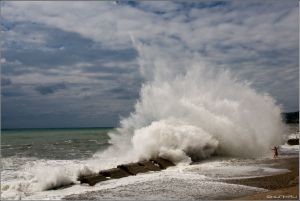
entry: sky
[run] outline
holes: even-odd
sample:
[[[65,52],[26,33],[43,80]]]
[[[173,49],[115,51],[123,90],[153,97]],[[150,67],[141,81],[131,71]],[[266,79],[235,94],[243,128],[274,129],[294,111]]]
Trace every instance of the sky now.
[[[1,124],[2,128],[40,128],[63,127],[117,127],[121,118],[128,116],[133,110],[144,80],[138,61],[139,54],[134,44],[134,40],[155,44],[165,50],[166,54],[177,51],[177,57],[184,57],[186,52],[200,55],[215,67],[229,70],[243,80],[247,80],[257,91],[270,94],[286,112],[299,110],[299,16],[298,0],[276,1],[278,0],[250,1],[154,1],[105,1],[99,2],[93,1],[59,2],[43,1],[1,1]]]

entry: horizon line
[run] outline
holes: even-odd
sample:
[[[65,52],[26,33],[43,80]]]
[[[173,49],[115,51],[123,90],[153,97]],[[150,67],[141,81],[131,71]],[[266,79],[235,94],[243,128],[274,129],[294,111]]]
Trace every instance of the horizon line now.
[[[36,127],[20,128],[1,128],[1,131],[8,130],[24,130],[28,129],[26,130],[37,129],[95,129],[99,128],[100,130],[100,128],[105,129],[111,129],[116,128],[118,127],[108,126],[101,126],[103,127],[99,126],[99,127],[94,126],[92,127]]]

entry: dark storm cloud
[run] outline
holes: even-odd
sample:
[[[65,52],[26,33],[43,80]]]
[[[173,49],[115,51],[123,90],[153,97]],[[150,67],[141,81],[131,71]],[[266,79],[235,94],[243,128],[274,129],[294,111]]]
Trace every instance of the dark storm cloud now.
[[[9,90],[9,91],[5,89],[4,91],[3,89],[1,93],[4,98],[7,97],[17,97],[22,96],[25,94],[21,92],[13,91]]]
[[[67,87],[65,83],[58,83],[54,84],[44,85],[36,86],[35,89],[36,91],[43,95],[51,94],[56,92],[60,90],[67,89]]]
[[[47,69],[52,68],[56,66],[71,66],[80,62],[91,62],[96,61],[103,62],[107,62],[112,60],[117,61],[122,61],[131,60],[136,57],[136,53],[134,49],[116,50],[103,49],[83,47],[78,47],[73,49],[69,48],[64,49],[56,51],[52,51],[36,49],[17,49],[19,50],[11,49],[7,50],[3,52],[3,57],[5,57],[8,62],[18,60],[24,67],[28,66],[29,67],[42,68]]]
[[[111,67],[101,66],[101,64],[97,65],[91,66],[89,66],[82,69],[82,71],[86,72],[95,73],[99,72],[113,74],[119,75],[120,74],[126,73],[130,73],[137,70],[135,69],[137,68],[130,68],[132,67],[124,68],[120,67],[116,66],[117,67]]]
[[[107,90],[106,91],[107,94],[112,94],[118,99],[136,100],[137,99],[139,94],[137,89],[128,87],[116,87],[118,88],[114,88]]]
[[[116,49],[103,48],[101,44],[80,35],[76,33],[70,32],[36,23],[17,23],[12,26],[7,21],[6,25],[10,31],[15,32],[17,36],[12,40],[5,38],[2,56],[6,60],[2,65],[2,86],[7,86],[2,91],[2,122],[5,127],[31,127],[84,126],[96,126],[99,122],[104,126],[112,126],[116,125],[119,119],[119,115],[126,115],[132,110],[133,102],[137,97],[136,92],[114,94],[118,91],[111,91],[106,89],[109,87],[131,87],[131,90],[138,90],[140,85],[132,86],[132,82],[140,81],[137,71],[138,65],[131,62],[135,60],[137,54],[136,50],[131,47]],[[22,38],[32,33],[37,33],[41,38],[40,42],[22,40]],[[127,81],[127,75],[131,75],[129,81]],[[42,97],[48,97],[41,102],[40,102]],[[56,82],[50,80],[66,80]],[[76,83],[81,79],[84,79],[80,83]],[[12,80],[16,80],[12,87]],[[63,94],[57,93],[62,91],[65,92]],[[33,73],[37,76],[32,78]]]
[[[103,94],[96,92],[87,99],[81,99],[75,96],[70,97],[66,96],[53,97],[56,93],[36,98],[28,96],[22,96],[22,98],[16,98],[10,99],[6,98],[2,99],[2,124],[10,128],[19,127],[23,128],[42,127],[76,127],[81,126],[85,127],[106,126],[115,126],[118,124],[120,115],[124,116],[128,115],[130,111],[132,111],[134,102],[129,100],[121,100],[111,97],[103,96]],[[91,90],[90,91],[97,89],[97,86],[90,86]]]
[[[1,73],[2,75],[13,76],[18,75],[27,74],[32,72],[33,71],[29,69],[22,65],[22,63],[16,60],[12,61],[6,62],[5,63],[1,65]]]
[[[6,99],[6,98],[15,97],[19,97],[24,96],[27,94],[24,91],[24,89],[22,87],[11,83],[12,84],[6,85],[2,85],[1,88],[1,94],[3,97],[2,96],[2,101]]]
[[[0,25],[3,32],[1,69],[2,73],[2,125],[8,127],[105,126],[117,125],[119,115],[126,116],[131,112],[138,95],[142,82],[137,63],[137,52],[133,46],[133,38],[146,43],[168,47],[168,54],[177,53],[178,58],[184,57],[184,52],[198,53],[221,68],[230,69],[244,80],[249,80],[256,90],[269,93],[288,111],[297,110],[299,89],[298,56],[298,1],[257,1],[216,1],[184,2],[162,1],[155,2],[147,1],[128,1],[115,4],[111,2],[75,2],[71,4],[64,2],[2,2],[1,19]],[[161,52],[150,52],[150,54],[161,56]]]
[[[1,78],[1,85],[2,87],[5,86],[13,84],[12,83],[10,79],[8,78]]]
[[[2,74],[8,74],[12,75],[17,74],[25,74],[30,73],[33,71],[41,71],[47,74],[47,70],[50,69],[62,67],[72,68],[76,64],[85,62],[92,63],[97,63],[101,64],[106,62],[115,61],[115,62],[120,61],[124,62],[133,60],[136,58],[137,54],[136,50],[132,48],[125,48],[116,50],[112,49],[103,48],[100,43],[96,43],[92,40],[84,37],[76,33],[64,31],[56,28],[50,27],[37,23],[32,23],[24,22],[11,27],[15,33],[22,34],[24,35],[16,36],[18,41],[6,39],[4,36],[4,50],[2,55],[7,61],[3,66]],[[36,44],[21,40],[23,36],[32,33],[38,33],[41,38],[42,42]],[[93,72],[94,71],[101,71],[99,67],[91,67],[85,71]],[[106,68],[102,67],[103,71],[114,71],[113,68]],[[123,70],[116,68],[116,73]]]

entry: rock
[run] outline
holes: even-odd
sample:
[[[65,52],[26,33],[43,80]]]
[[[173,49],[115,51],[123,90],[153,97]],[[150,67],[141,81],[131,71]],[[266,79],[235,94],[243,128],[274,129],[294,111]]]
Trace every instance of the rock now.
[[[144,162],[139,162],[140,165],[145,166],[146,169],[150,171],[160,171],[161,169],[159,165],[154,163],[153,161],[146,161]]]
[[[82,183],[86,183],[90,185],[90,186],[94,186],[96,183],[110,179],[116,179],[126,177],[131,175],[135,175],[139,173],[143,173],[151,171],[159,171],[175,165],[174,163],[166,159],[160,158],[161,157],[154,159],[153,159],[149,161],[144,161],[135,163],[123,164],[116,167],[118,168],[107,169],[109,170],[103,170],[96,174],[83,175],[79,176],[77,180],[82,184]],[[65,188],[73,185],[75,183],[71,182],[73,183],[66,183],[57,185],[53,185],[46,189],[47,190],[53,190]]]
[[[55,190],[67,188],[72,186],[76,183],[73,182],[68,183],[62,184],[56,186],[56,185],[50,187],[45,189],[46,190]]]
[[[299,145],[299,139],[297,138],[295,139],[290,139],[286,142],[290,145]]]
[[[291,123],[299,123],[299,111],[295,111],[297,112],[282,113],[283,120],[288,124]]]
[[[81,182],[79,183],[87,183],[91,186],[94,186],[96,183],[107,180],[107,178],[102,175],[98,174],[93,174],[95,175],[91,175],[83,176],[79,177],[77,180]]]
[[[132,174],[130,174],[124,170],[119,168],[111,168],[113,169],[104,170],[99,172],[99,174],[105,177],[108,177],[114,179],[130,176]]]
[[[165,169],[171,166],[175,166],[175,165],[174,163],[170,161],[159,157],[159,158],[154,159],[150,160],[152,161],[157,164],[158,164],[161,169]]]
[[[116,167],[126,171],[127,172],[132,175],[135,175],[139,173],[144,173],[150,171],[146,168],[145,167],[145,166],[138,163],[132,163],[128,164],[125,164],[119,165]]]

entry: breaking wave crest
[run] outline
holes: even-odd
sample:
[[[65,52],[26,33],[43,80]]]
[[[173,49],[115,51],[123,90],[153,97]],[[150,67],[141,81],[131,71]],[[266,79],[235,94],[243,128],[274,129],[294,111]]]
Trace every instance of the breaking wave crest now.
[[[96,153],[93,158],[85,161],[47,161],[39,160],[31,162],[26,161],[26,166],[17,172],[17,178],[1,186],[2,197],[16,199],[20,199],[39,191],[58,188],[77,182],[77,176],[95,173],[102,169],[114,167],[123,163],[144,160],[157,157],[162,157],[177,163],[187,163],[200,160],[215,155],[222,155],[242,157],[252,157],[261,156],[270,151],[271,146],[281,144],[281,136],[285,129],[281,117],[281,109],[269,95],[256,92],[249,83],[239,80],[228,71],[214,68],[211,64],[205,63],[197,56],[182,52],[182,56],[175,54],[181,51],[161,48],[149,45],[136,44],[139,55],[139,60],[141,68],[141,74],[145,80],[140,92],[140,97],[135,106],[135,110],[126,118],[121,120],[119,128],[109,134],[111,138],[110,143],[113,145],[103,152]]]
[[[239,80],[228,71],[214,68],[211,64],[205,63],[197,56],[190,57],[169,55],[165,51],[150,45],[143,45],[135,43],[137,47],[142,74],[145,80],[140,92],[140,97],[135,106],[135,111],[131,113],[129,117],[122,120],[121,125],[114,133],[110,133],[112,147],[100,155],[100,157],[114,156],[120,158],[124,161],[142,160],[160,156],[171,160],[176,163],[194,160],[199,160],[209,157],[213,154],[246,157],[252,157],[261,156],[270,151],[270,147],[281,142],[284,129],[281,117],[281,108],[276,105],[275,101],[270,95],[256,92],[248,82]]]

